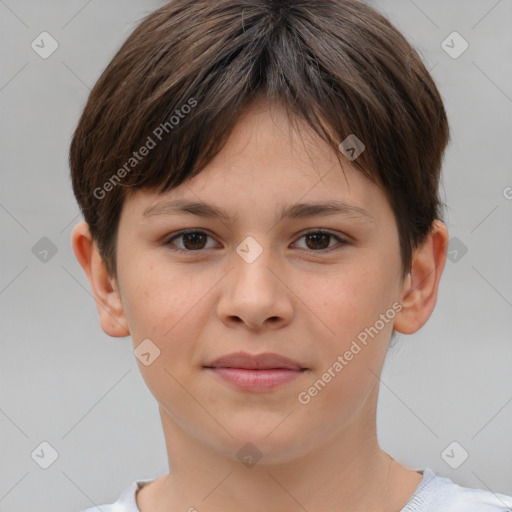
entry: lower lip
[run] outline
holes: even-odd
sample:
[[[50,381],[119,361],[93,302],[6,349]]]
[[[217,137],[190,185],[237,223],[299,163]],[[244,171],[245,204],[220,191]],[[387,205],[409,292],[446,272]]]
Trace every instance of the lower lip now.
[[[289,382],[297,378],[302,374],[304,370],[277,369],[259,370],[255,370],[236,368],[208,368],[224,380],[234,385],[240,389],[250,391],[263,391],[272,389]]]

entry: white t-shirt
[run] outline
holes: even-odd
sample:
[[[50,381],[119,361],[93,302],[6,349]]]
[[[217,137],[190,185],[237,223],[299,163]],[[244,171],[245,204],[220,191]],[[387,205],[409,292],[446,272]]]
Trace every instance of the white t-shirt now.
[[[423,477],[418,487],[406,505],[399,512],[512,512],[512,497],[486,490],[468,488],[460,486],[448,478],[437,476],[429,467],[421,471]],[[135,499],[136,491],[145,484],[153,480],[136,480],[124,491],[115,503],[100,506],[101,512],[140,512]],[[97,506],[81,511],[84,512],[97,512]]]

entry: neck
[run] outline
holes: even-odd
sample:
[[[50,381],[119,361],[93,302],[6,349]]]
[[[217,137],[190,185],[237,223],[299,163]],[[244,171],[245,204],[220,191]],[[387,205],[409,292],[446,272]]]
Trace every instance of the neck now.
[[[162,422],[165,434],[171,472],[143,488],[137,495],[137,501],[141,512],[156,512],[174,510],[185,510],[205,512],[257,511],[280,512],[303,512],[307,510],[335,510],[339,512],[373,511],[385,512],[399,510],[407,501],[421,479],[419,473],[399,468],[397,463],[379,447],[376,434],[375,414],[362,425],[360,421],[349,426],[339,435],[316,450],[287,462],[269,464],[264,462],[264,458],[251,467],[245,466],[238,460],[222,454],[200,442],[179,427],[169,415],[161,409]],[[398,491],[396,480],[402,478]],[[404,477],[408,478],[408,485],[404,484]]]

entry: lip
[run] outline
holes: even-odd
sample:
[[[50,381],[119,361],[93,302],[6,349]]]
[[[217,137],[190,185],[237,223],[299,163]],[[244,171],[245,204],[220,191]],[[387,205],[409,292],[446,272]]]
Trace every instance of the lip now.
[[[243,352],[239,352],[223,356],[213,361],[204,367],[214,373],[223,380],[239,389],[247,391],[265,391],[270,390],[296,379],[307,369],[297,362],[283,356],[272,353],[255,354],[253,355]]]
[[[206,365],[206,367],[219,368],[234,368],[250,370],[263,370],[278,369],[299,370],[306,369],[301,364],[286,357],[273,353],[250,354],[245,352],[236,352],[218,358]]]

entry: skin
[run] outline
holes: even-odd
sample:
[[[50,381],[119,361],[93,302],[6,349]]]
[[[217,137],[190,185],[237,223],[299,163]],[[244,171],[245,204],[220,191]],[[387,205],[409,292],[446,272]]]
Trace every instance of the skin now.
[[[437,220],[422,246],[415,250],[411,272],[403,279],[396,220],[384,192],[342,157],[343,171],[331,149],[306,126],[293,130],[280,106],[258,103],[240,119],[226,146],[199,175],[164,195],[152,190],[137,190],[123,204],[117,243],[117,279],[110,277],[84,222],[75,227],[72,237],[73,250],[90,281],[103,330],[112,337],[132,336],[134,347],[149,338],[161,353],[148,367],[137,360],[143,379],[158,402],[171,472],[145,486],[136,495],[141,512],[196,509],[202,512],[257,511],[364,511],[395,512],[405,505],[421,481],[421,474],[395,461],[379,447],[376,429],[376,412],[380,375],[393,329],[406,335],[421,329],[433,311],[446,258],[447,227]],[[294,359],[307,368],[297,379],[266,392],[240,391],[202,367],[219,356],[239,351],[252,353],[273,352]],[[402,308],[306,406],[297,401],[299,392],[307,391],[350,346],[359,333],[372,325],[397,302]],[[300,202],[320,202],[335,198],[364,209],[370,217],[341,214],[276,221],[278,208]],[[222,220],[184,214],[142,215],[146,209],[166,199],[201,200],[224,209],[231,217]],[[256,260],[248,264],[235,250],[250,235],[264,250]],[[241,463],[236,453],[249,441],[263,454],[252,468]],[[200,229],[210,236],[197,239],[181,237],[166,245],[173,234],[185,228]],[[334,236],[309,241],[303,234],[326,229],[348,242],[342,245]],[[188,253],[173,252],[173,247],[187,249]]]

